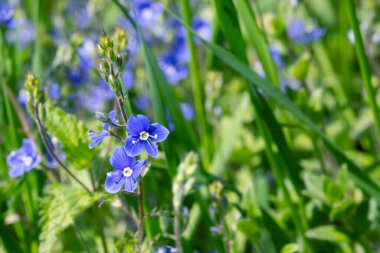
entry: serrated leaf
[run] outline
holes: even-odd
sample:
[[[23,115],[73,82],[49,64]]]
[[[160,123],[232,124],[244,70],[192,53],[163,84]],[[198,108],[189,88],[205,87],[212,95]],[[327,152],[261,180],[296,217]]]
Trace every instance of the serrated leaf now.
[[[344,232],[340,230],[336,227],[332,225],[324,225],[326,226],[321,226],[308,230],[305,234],[307,238],[319,240],[328,241],[336,243],[348,242],[350,241],[350,237]]]
[[[65,112],[61,109],[50,105],[45,106],[45,113],[44,117],[43,122],[48,131],[49,134],[54,136],[58,138],[62,143],[62,149],[65,154],[67,159],[74,167],[78,169],[82,169],[90,166],[96,154],[95,152],[91,152],[88,147],[88,138],[87,129],[83,122],[79,121],[75,115],[69,114]]]
[[[52,250],[57,241],[60,234],[62,232],[73,223],[76,217],[95,202],[99,196],[95,195],[90,196],[84,189],[61,184],[57,184],[48,187],[46,196],[41,200],[40,224],[42,229],[39,239],[40,242],[38,252],[44,253],[45,252],[52,252]]]

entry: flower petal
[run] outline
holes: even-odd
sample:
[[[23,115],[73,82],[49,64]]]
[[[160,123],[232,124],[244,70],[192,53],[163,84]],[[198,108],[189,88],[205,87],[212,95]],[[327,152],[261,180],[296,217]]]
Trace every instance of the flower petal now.
[[[36,154],[36,147],[32,139],[26,138],[24,140],[23,138],[23,143],[22,147],[25,151],[25,153],[29,156],[34,157]]]
[[[139,155],[143,150],[144,146],[143,141],[140,140],[131,136],[130,136],[126,139],[125,146],[126,152],[128,156],[132,156],[133,157]]]
[[[137,160],[134,164],[132,168],[133,170],[132,177],[136,182],[137,180],[137,179],[140,175],[147,164],[147,161],[145,160]]]
[[[139,114],[140,115],[134,115],[132,114],[128,120],[127,125],[127,133],[133,136],[139,136],[141,132],[146,131],[148,131],[150,124],[149,118],[147,116]]]
[[[111,172],[107,173],[107,175],[105,183],[105,190],[109,193],[114,193],[118,192],[122,188],[124,181],[125,181],[121,172],[117,171],[115,172]]]
[[[149,140],[156,142],[161,142],[166,139],[169,133],[169,130],[165,127],[157,123],[154,123],[150,125],[149,131],[149,135],[154,136],[149,138],[151,139]]]
[[[135,180],[134,181],[132,177],[128,177],[130,178],[126,178],[125,182],[126,182],[125,186],[125,190],[128,192],[134,192],[137,186],[137,182]]]
[[[149,140],[148,140],[144,142],[146,150],[149,156],[156,158],[158,155],[158,149],[156,145],[157,144],[155,144]]]
[[[9,177],[14,178],[20,176],[24,173],[24,168],[22,167],[11,167],[9,173]]]
[[[116,110],[113,110],[109,112],[108,115],[111,119],[111,120],[115,120],[114,119],[116,115]]]
[[[132,167],[134,160],[134,158],[128,156],[126,151],[124,147],[120,146],[118,146],[114,151],[110,159],[110,163],[116,171],[117,170],[121,171],[125,168],[128,167]]]

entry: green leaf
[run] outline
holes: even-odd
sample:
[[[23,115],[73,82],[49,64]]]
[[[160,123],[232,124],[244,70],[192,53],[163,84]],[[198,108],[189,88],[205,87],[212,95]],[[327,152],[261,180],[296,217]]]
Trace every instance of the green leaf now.
[[[45,114],[43,120],[43,122],[49,134],[58,138],[62,143],[62,149],[66,156],[66,158],[75,168],[80,169],[86,168],[90,167],[93,160],[97,152],[92,152],[88,147],[88,132],[83,122],[79,121],[76,116],[69,114],[65,113],[61,108],[57,108],[52,105],[47,104],[45,108]]]
[[[291,243],[286,245],[282,248],[281,253],[292,253],[299,252],[299,248],[300,249],[298,245],[299,244]]]
[[[260,227],[254,220],[250,219],[242,219],[237,223],[237,227],[239,231],[243,233],[247,238],[253,241],[255,241],[259,240],[261,228]]]
[[[46,196],[42,199],[41,204],[40,222],[41,232],[39,239],[40,242],[38,252],[53,252],[54,246],[57,242],[59,235],[68,227],[73,224],[76,217],[95,202],[96,202],[99,197],[98,195],[94,195],[90,196],[84,189],[62,184],[56,184],[48,187]]]
[[[306,237],[312,239],[327,241],[338,243],[348,242],[350,241],[350,237],[344,232],[340,230],[336,227],[332,225],[324,225],[326,226],[321,226],[311,229],[306,232]]]

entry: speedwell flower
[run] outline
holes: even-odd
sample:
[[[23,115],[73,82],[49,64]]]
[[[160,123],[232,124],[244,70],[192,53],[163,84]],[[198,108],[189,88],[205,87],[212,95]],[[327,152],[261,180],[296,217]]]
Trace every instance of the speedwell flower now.
[[[169,130],[163,126],[157,123],[150,124],[149,118],[144,115],[131,115],[127,123],[127,131],[129,135],[126,141],[125,147],[126,151],[129,156],[135,156],[140,155],[144,148],[145,148],[149,156],[154,157],[158,157],[158,147],[152,142],[161,142],[165,140],[169,134]]]
[[[21,148],[17,150],[10,153],[7,157],[7,161],[9,168],[10,166],[9,176],[12,178],[20,176],[26,172],[28,172],[39,164],[41,160],[40,156],[38,156],[34,142],[30,139],[26,138],[27,139],[23,139],[23,143]]]
[[[305,27],[304,22],[301,20],[294,20],[290,25],[287,30],[288,35],[290,39],[296,42],[303,44],[308,44],[314,41],[318,40],[324,36],[326,32],[326,30],[322,28],[320,28],[314,25],[310,27],[306,28]]]
[[[12,28],[13,26],[14,11],[12,7],[9,4],[1,2],[0,5],[0,24],[2,24],[9,28]]]
[[[125,182],[125,190],[129,192],[134,192],[137,186],[137,180],[147,163],[145,160],[139,160],[135,161],[135,159],[127,155],[126,148],[120,146],[115,149],[110,159],[110,162],[113,167],[115,171],[107,173],[105,185],[105,190],[109,193],[115,193],[120,191]]]
[[[89,131],[89,135],[88,139],[92,142],[89,144],[89,148],[91,149],[98,145],[102,142],[104,138],[110,135],[109,130],[111,130],[113,126],[107,123],[103,122],[102,125],[103,125],[103,129],[98,131],[95,131],[91,129]],[[119,122],[116,118],[116,110],[112,110],[112,111],[108,113],[108,115],[114,124],[118,124]]]

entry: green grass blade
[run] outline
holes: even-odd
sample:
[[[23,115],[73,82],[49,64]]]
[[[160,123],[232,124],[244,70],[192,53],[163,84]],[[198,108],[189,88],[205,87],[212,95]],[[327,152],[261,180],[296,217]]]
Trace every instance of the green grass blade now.
[[[189,65],[190,77],[192,85],[194,103],[195,107],[197,121],[199,125],[200,131],[200,137],[203,148],[201,151],[202,155],[202,162],[206,168],[208,167],[211,153],[211,149],[208,131],[209,127],[208,127],[205,114],[204,101],[204,88],[199,70],[196,48],[194,44],[193,36],[190,31],[187,31],[186,36],[187,45],[190,53],[190,60]],[[180,2],[183,19],[186,25],[191,26],[192,19],[191,14],[190,5],[188,0],[181,0]]]
[[[372,112],[374,119],[377,132],[377,137],[380,138],[380,113],[376,101],[376,93],[371,83],[371,72],[362,37],[360,31],[359,23],[356,14],[355,6],[353,0],[346,0],[346,5],[349,19],[354,33],[355,41],[355,46],[359,61],[361,72],[363,84],[365,90],[368,98],[368,102]]]
[[[241,0],[239,1],[235,1],[235,5],[237,10],[238,15],[239,15],[242,21],[243,27],[246,31],[247,36],[249,41],[255,48],[259,58],[261,62],[266,75],[271,82],[277,86],[279,85],[279,79],[275,65],[273,60],[270,54],[268,46],[266,41],[256,22],[256,19],[252,8],[250,3],[246,0]]]

